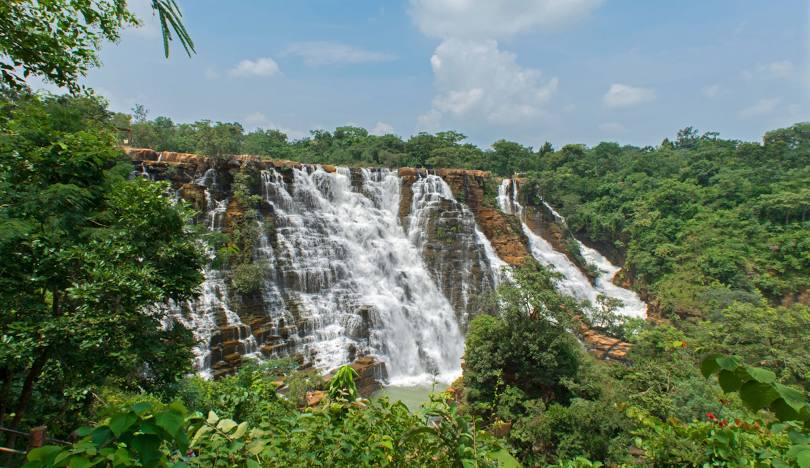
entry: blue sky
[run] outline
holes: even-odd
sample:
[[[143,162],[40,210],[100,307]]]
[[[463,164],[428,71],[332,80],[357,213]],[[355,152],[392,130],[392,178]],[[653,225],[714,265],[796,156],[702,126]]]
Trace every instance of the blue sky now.
[[[298,138],[310,130],[351,124],[406,137],[418,131],[458,130],[483,147],[502,137],[536,147],[548,140],[555,144],[613,141],[640,145],[655,144],[688,124],[730,138],[757,140],[768,130],[810,119],[810,3],[806,0],[702,0],[670,2],[627,0],[360,0],[252,1],[178,0],[199,53],[188,59],[176,46],[169,61],[163,58],[159,33],[146,0],[129,1],[146,22],[142,28],[126,32],[120,44],[106,44],[101,52],[103,66],[90,72],[85,83],[109,98],[113,110],[127,111],[136,103],[145,104],[151,116],[166,115],[179,122],[203,119],[240,122],[248,128],[279,128]]]

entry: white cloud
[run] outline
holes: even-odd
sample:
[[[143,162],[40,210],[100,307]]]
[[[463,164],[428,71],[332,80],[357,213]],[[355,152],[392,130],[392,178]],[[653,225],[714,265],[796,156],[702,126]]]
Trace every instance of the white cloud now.
[[[441,122],[442,114],[438,110],[432,109],[424,114],[418,116],[417,121],[418,127],[421,129],[430,130],[432,131],[438,129]]]
[[[214,80],[219,78],[220,76],[219,72],[210,67],[205,69],[204,73],[204,77],[209,80]]]
[[[388,123],[382,122],[377,122],[368,132],[373,135],[381,136],[394,133],[394,127]]]
[[[511,124],[523,122],[527,119],[544,117],[546,113],[543,107],[558,88],[558,78],[543,80],[540,70],[521,67],[512,53],[499,50],[497,42],[493,40],[475,41],[452,39],[444,41],[438,46],[430,60],[438,94],[434,97],[432,109],[419,118],[419,123],[424,129],[437,127],[445,115],[458,119],[483,120],[492,124]]]
[[[718,96],[723,93],[723,89],[720,85],[716,84],[711,84],[713,85],[706,86],[701,89],[703,95],[708,98],[714,98]]]
[[[260,112],[254,112],[247,115],[243,118],[244,123],[249,127],[264,127],[271,123],[266,115]]]
[[[771,76],[775,78],[780,78],[784,79],[789,78],[793,75],[794,67],[792,62],[785,60],[783,61],[775,61],[760,67],[760,69],[764,71]]]
[[[604,104],[608,107],[615,108],[635,106],[655,99],[655,94],[653,90],[648,88],[638,87],[623,84],[613,83],[603,97]]]
[[[781,98],[764,98],[766,99],[761,99],[751,106],[743,109],[739,112],[740,117],[747,118],[762,116],[772,113],[781,102]]]
[[[621,123],[615,122],[605,122],[607,123],[602,123],[598,125],[598,129],[603,133],[613,135],[619,134],[626,133],[627,129]]]
[[[280,70],[278,65],[271,57],[265,57],[252,60],[243,60],[228,72],[232,76],[240,77],[251,76],[268,77],[277,74]]]
[[[740,75],[746,80],[761,79],[789,79],[795,76],[795,66],[790,60],[781,60],[763,64],[759,64],[751,69],[743,70]]]
[[[262,112],[254,112],[243,117],[242,121],[247,129],[251,130],[262,129],[273,129],[278,130],[286,134],[291,139],[300,139],[308,136],[308,133],[303,131],[293,129],[277,125],[273,122]]]
[[[354,64],[389,61],[397,58],[392,54],[372,51],[342,43],[325,41],[311,41],[309,42],[300,42],[291,44],[282,52],[282,56],[289,56],[301,58],[308,66],[317,66],[339,64]]]
[[[602,0],[409,0],[409,12],[421,31],[428,36],[441,38],[488,39],[500,39],[531,30],[548,30],[559,29],[586,16],[602,3]]]

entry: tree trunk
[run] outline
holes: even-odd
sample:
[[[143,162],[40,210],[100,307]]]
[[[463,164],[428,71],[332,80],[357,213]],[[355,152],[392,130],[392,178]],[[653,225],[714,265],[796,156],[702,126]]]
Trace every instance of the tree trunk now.
[[[45,349],[35,360],[32,366],[27,373],[18,401],[14,418],[11,425],[16,428],[19,424],[27,408],[31,398],[34,385],[41,374],[49,358],[49,350]]]

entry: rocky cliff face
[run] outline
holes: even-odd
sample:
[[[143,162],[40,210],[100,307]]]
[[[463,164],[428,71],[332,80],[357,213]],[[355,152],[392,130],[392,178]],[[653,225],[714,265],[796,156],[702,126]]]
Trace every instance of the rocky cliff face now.
[[[473,315],[487,309],[486,298],[499,284],[501,263],[493,237],[485,235],[480,204],[472,206],[466,198],[466,194],[453,189],[449,182],[456,182],[446,171],[430,172],[408,168],[400,168],[399,173],[401,180],[401,194],[399,213],[400,221],[419,248],[432,277],[453,306],[460,324],[464,329]],[[479,171],[459,171],[455,178],[466,176],[484,178],[490,176]],[[490,222],[485,226],[492,228],[496,222]],[[503,244],[505,239],[496,239]],[[510,228],[506,226],[501,231]]]
[[[527,240],[521,231],[519,221],[513,216],[505,214],[497,208],[495,199],[498,181],[487,172],[452,169],[438,169],[437,174],[448,182],[457,198],[465,202],[475,215],[475,219],[483,232],[489,240],[500,258],[512,266],[518,266],[530,255],[527,249]]]
[[[430,306],[415,307],[433,296],[428,288],[418,286],[419,274],[397,259],[369,257],[373,265],[352,266],[357,259],[346,242],[374,245],[391,241],[384,212],[390,209],[411,243],[417,245],[421,261],[455,316],[454,324],[438,324],[437,338],[416,333],[409,344],[429,372],[441,372],[441,359],[458,362],[459,356],[430,356],[438,352],[435,340],[455,340],[460,354],[463,344],[453,331],[440,331],[447,326],[463,328],[480,306],[481,300],[498,284],[492,273],[498,266],[483,244],[490,242],[500,258],[517,265],[527,253],[519,232],[496,210],[484,203],[484,186],[489,174],[473,171],[445,171],[439,176],[454,188],[443,193],[425,193],[428,173],[405,168],[398,170],[398,187],[388,187],[390,177],[383,172],[309,165],[245,156],[217,159],[190,154],[129,149],[137,173],[153,179],[169,181],[179,197],[201,212],[197,221],[230,239],[253,232],[247,262],[254,270],[219,260],[219,252],[212,252],[213,262],[198,302],[175,305],[175,314],[206,338],[199,351],[198,365],[216,376],[232,372],[246,354],[260,353],[268,357],[291,356],[329,368],[334,362],[351,362],[371,352],[386,354],[390,339],[381,336],[381,322],[392,321],[386,300],[376,303],[362,298],[375,288],[349,269],[382,268],[378,273],[393,280],[388,289],[407,305],[397,312],[413,315],[407,309],[442,308],[433,298]],[[354,220],[330,218],[341,212],[331,210],[333,204],[358,205],[378,218],[364,220],[380,226],[355,226]],[[245,270],[261,276],[256,287],[249,291],[238,283]],[[261,199],[254,211],[234,196],[235,189],[249,192],[241,195]],[[349,182],[343,189],[318,174],[337,174]],[[338,227],[351,239],[336,239],[333,230]],[[415,184],[422,198],[413,193]]]
[[[137,174],[169,182],[177,195],[199,211],[198,222],[226,240],[210,253],[212,260],[199,299],[185,304],[171,304],[173,315],[197,332],[202,341],[198,349],[198,367],[216,376],[233,372],[247,354],[260,354],[268,358],[289,356],[326,370],[348,361],[374,369],[374,374],[439,374],[457,366],[463,350],[463,330],[474,314],[485,310],[485,298],[497,287],[499,267],[519,265],[531,255],[519,218],[497,209],[495,198],[499,181],[482,171],[442,169],[431,172],[404,167],[397,171],[339,168],[244,156],[209,158],[191,154],[128,149]],[[608,338],[586,332],[583,340],[606,358],[622,359],[626,348]],[[563,232],[539,216],[536,228],[566,252]],[[370,361],[369,354],[384,356],[382,361]]]

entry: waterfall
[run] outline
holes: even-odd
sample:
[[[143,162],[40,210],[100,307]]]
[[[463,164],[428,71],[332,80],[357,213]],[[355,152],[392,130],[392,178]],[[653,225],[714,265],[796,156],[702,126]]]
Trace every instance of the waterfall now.
[[[558,285],[561,291],[580,300],[586,300],[595,305],[600,294],[623,302],[615,311],[621,315],[629,317],[646,317],[646,305],[635,292],[612,284],[613,277],[620,269],[595,250],[586,246],[575,239],[587,261],[598,267],[599,273],[593,285],[588,279],[566,255],[554,249],[550,243],[532,231],[523,219],[523,209],[518,200],[518,188],[515,180],[505,179],[500,185],[497,199],[500,208],[503,212],[521,217],[522,229],[528,239],[532,256],[542,264],[551,267],[563,276]],[[546,203],[546,206],[558,222],[564,223],[564,218]]]
[[[477,296],[495,289],[503,279],[506,264],[497,255],[490,242],[476,224],[474,213],[464,204],[456,200],[449,185],[440,176],[428,174],[419,178],[412,185],[413,196],[407,232],[412,242],[425,257],[435,259],[429,266],[436,282],[450,299],[455,308],[463,310],[458,320],[464,328],[469,321],[471,313],[477,312]]]
[[[275,226],[275,244],[261,247],[273,253],[271,265],[287,305],[288,312],[270,310],[270,314],[286,313],[295,319],[296,348],[320,369],[329,370],[352,360],[354,354],[370,353],[378,356],[385,362],[391,382],[430,382],[434,376],[441,380],[451,380],[460,373],[460,361],[463,350],[463,337],[450,304],[431,279],[418,250],[399,222],[400,180],[396,172],[388,170],[350,170],[342,167],[332,174],[318,168],[293,168],[286,178],[274,169],[262,171],[265,201],[271,210]]]
[[[223,272],[212,267],[211,263],[215,257],[214,250],[206,245],[206,255],[209,261],[203,272],[203,281],[200,295],[195,299],[178,304],[171,301],[168,305],[170,315],[193,333],[197,343],[193,350],[195,357],[195,367],[206,377],[210,377],[212,366],[216,364],[212,358],[212,349],[219,351],[219,360],[238,354],[239,358],[256,354],[258,350],[257,343],[252,331],[228,305],[228,290],[225,276]],[[209,231],[221,232],[228,203],[228,199],[217,200],[211,190],[220,190],[216,172],[209,168],[195,183],[204,187],[206,205],[204,221]]]

